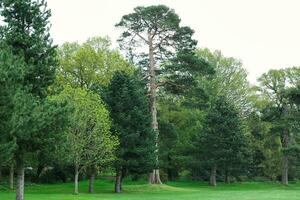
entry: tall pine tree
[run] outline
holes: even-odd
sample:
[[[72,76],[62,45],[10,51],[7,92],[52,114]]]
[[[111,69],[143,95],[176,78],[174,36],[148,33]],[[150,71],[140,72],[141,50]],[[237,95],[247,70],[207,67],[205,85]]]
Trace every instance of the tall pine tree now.
[[[141,6],[134,8],[133,12],[122,17],[120,21],[116,26],[124,30],[119,40],[121,48],[126,50],[131,60],[138,63],[144,70],[144,76],[146,76],[148,81],[149,91],[150,112],[152,117],[152,121],[151,125],[156,137],[156,147],[155,151],[156,161],[156,165],[153,171],[150,175],[150,183],[157,184],[161,183],[159,172],[159,160],[158,156],[159,146],[159,128],[157,118],[157,89],[163,85],[167,89],[173,92],[179,93],[183,93],[196,83],[195,78],[195,74],[201,73],[209,68],[206,62],[196,56],[194,52],[197,42],[192,37],[194,32],[190,27],[180,26],[180,19],[174,10],[164,5],[157,5],[145,7]]]

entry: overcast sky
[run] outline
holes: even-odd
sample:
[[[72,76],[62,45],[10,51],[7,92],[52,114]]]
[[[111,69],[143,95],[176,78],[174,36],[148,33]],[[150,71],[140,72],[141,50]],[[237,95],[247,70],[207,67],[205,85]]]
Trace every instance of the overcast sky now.
[[[249,79],[253,84],[258,76],[272,68],[276,69],[281,68],[300,65],[300,0],[47,0],[48,4],[52,11],[51,23],[52,23],[51,33],[55,43],[60,44],[67,41],[85,41],[88,37],[97,36],[110,36],[116,47],[115,42],[120,33],[114,26],[124,14],[130,13],[135,6],[164,4],[174,9],[182,20],[182,25],[186,25],[195,30],[195,39],[198,39],[198,47],[207,47],[213,50],[221,50],[225,56],[235,57],[241,60],[249,73]]]

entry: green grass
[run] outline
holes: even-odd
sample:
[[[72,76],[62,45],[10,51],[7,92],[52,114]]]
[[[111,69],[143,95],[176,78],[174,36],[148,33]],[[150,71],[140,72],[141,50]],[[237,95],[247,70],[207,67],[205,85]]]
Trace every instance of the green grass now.
[[[87,193],[88,182],[84,181],[80,183],[80,195],[72,195],[73,187],[72,183],[58,184],[28,185],[25,189],[25,199],[28,200],[114,200],[139,200],[189,200],[300,200],[300,184],[292,184],[289,186],[281,186],[280,184],[270,183],[238,183],[226,185],[227,184],[220,184],[215,188],[210,187],[206,183],[190,182],[169,182],[163,185],[150,185],[143,183],[125,182],[124,185],[123,193],[119,194],[113,193],[113,182],[107,181],[97,181],[95,184],[95,193],[91,194]],[[0,200],[11,200],[15,199],[14,191],[10,191],[6,188],[0,185]]]

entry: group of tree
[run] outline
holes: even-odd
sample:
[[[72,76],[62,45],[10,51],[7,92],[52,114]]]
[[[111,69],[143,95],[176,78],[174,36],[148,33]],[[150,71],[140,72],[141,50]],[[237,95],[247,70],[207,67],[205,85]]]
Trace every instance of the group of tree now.
[[[193,29],[181,25],[180,19],[174,10],[162,5],[135,8],[133,12],[123,16],[116,27],[123,29],[119,42],[123,56],[118,49],[112,49],[110,39],[106,37],[93,37],[82,43],[65,43],[59,47],[53,45],[49,32],[49,19],[51,13],[44,1],[24,0],[1,0],[0,5],[0,13],[4,22],[0,30],[0,174],[8,175],[11,189],[13,188],[14,171],[17,177],[16,200],[24,200],[24,175],[33,182],[74,181],[74,194],[78,193],[78,180],[89,178],[89,192],[93,192],[95,177],[105,172],[115,176],[115,192],[121,192],[124,178],[140,179],[148,177],[149,183],[160,184],[166,180],[186,179],[197,180],[206,180],[215,187],[218,181],[230,182],[260,178],[279,180],[287,186],[289,180],[299,179],[300,127],[299,99],[300,93],[300,67],[295,67],[269,71],[258,78],[259,86],[251,86],[247,80],[247,73],[240,60],[230,57],[226,57],[219,51],[211,51],[205,48],[197,50],[197,41],[193,39]]]

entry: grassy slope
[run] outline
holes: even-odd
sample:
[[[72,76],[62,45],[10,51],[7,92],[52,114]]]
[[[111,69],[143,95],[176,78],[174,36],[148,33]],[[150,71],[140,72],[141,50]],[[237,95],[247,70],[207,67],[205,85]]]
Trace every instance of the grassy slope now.
[[[95,185],[95,194],[90,194],[86,193],[88,183],[84,181],[85,182],[80,182],[80,195],[72,195],[73,187],[72,183],[47,185],[37,185],[27,186],[25,190],[25,199],[28,200],[110,200],[114,199],[121,200],[135,200],[139,199],[146,200],[174,200],[178,199],[187,200],[262,200],[300,200],[300,184],[295,184],[285,187],[277,184],[257,183],[245,183],[225,185],[222,184],[215,188],[213,188],[202,183],[190,182],[186,183],[180,182],[171,182],[166,185],[156,186],[149,185],[147,184],[125,183],[123,194],[115,194],[112,192],[113,188],[113,182],[97,181]],[[15,198],[15,194],[2,187],[0,190],[0,200],[12,200]]]

